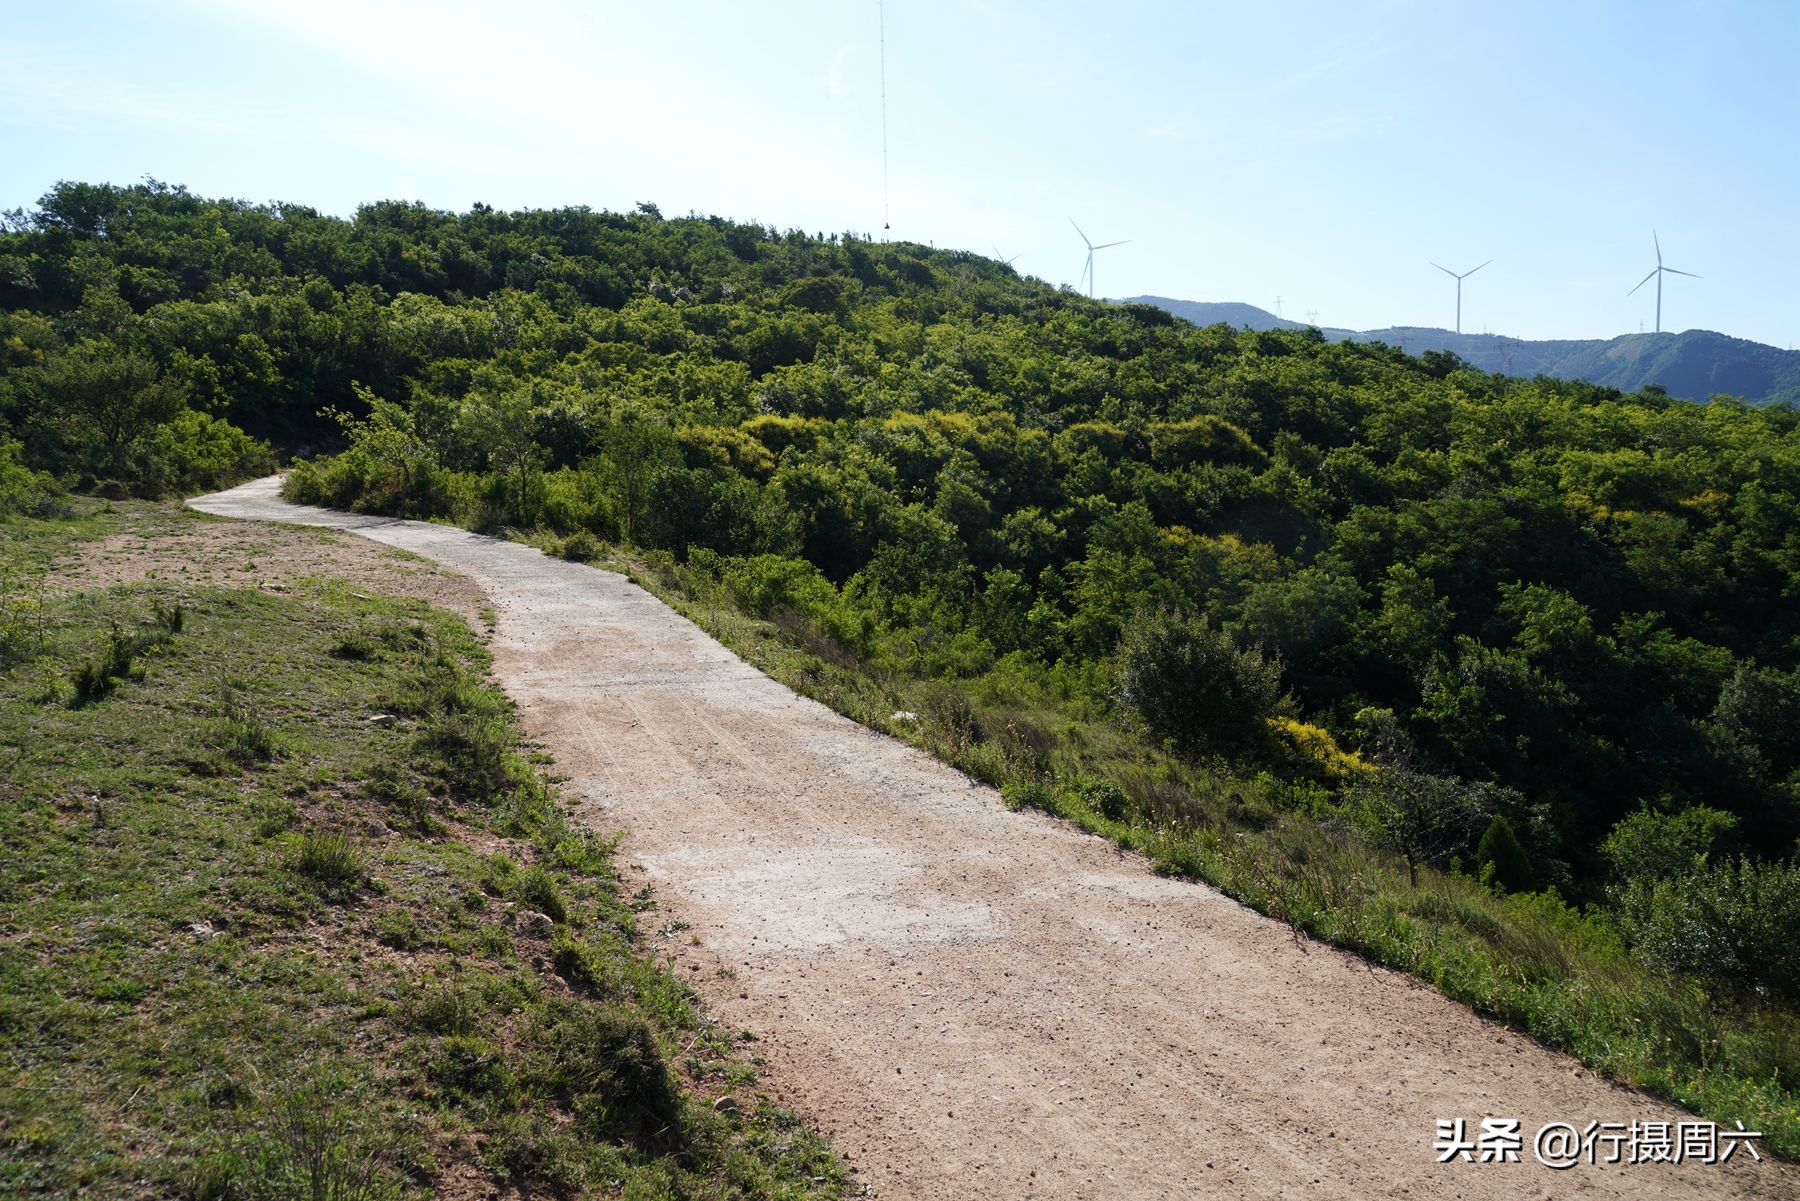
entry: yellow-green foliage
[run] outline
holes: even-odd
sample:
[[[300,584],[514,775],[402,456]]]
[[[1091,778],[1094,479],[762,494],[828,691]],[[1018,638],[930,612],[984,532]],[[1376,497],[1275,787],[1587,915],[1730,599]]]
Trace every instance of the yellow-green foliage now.
[[[1378,770],[1357,752],[1344,750],[1327,729],[1286,716],[1267,718],[1270,728],[1292,755],[1313,774],[1335,783],[1343,783],[1369,775]]]
[[[1204,415],[1180,422],[1152,423],[1148,428],[1153,459],[1159,466],[1179,467],[1206,460],[1252,464],[1264,462],[1267,457],[1245,430],[1219,417]]]
[[[777,456],[791,445],[807,449],[814,445],[823,430],[830,426],[830,422],[820,418],[790,417],[764,415],[749,419],[741,424],[742,432],[759,442],[772,454]]]
[[[745,428],[710,426],[682,426],[675,431],[675,437],[691,465],[731,470],[758,480],[766,480],[776,467],[776,454],[769,442],[760,439]],[[785,419],[769,418],[760,420],[780,421]]]

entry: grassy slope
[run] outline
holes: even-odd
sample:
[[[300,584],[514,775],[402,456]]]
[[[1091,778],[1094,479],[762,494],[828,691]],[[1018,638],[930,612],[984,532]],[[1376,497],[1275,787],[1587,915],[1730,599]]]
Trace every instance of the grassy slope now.
[[[339,1197],[379,1197],[428,1191],[674,1196],[816,1197],[840,1195],[844,1173],[820,1141],[758,1094],[743,1039],[706,1021],[691,991],[657,968],[636,914],[654,901],[620,896],[605,842],[565,821],[561,801],[519,751],[505,700],[482,683],[484,650],[459,621],[422,605],[356,596],[343,583],[308,581],[282,594],[150,582],[76,594],[45,593],[34,582],[55,554],[117,526],[91,506],[73,520],[0,524],[0,911],[0,1193],[300,1197],[333,1180]],[[72,678],[106,658],[115,629],[139,651],[108,694],[81,705]],[[522,916],[536,910],[557,919],[548,935]]]
[[[1245,777],[1222,765],[1198,768],[1146,747],[1103,715],[1069,703],[1048,672],[999,671],[968,681],[923,680],[873,668],[788,613],[766,621],[743,611],[714,577],[692,567],[615,550],[606,561],[670,603],[764,672],[864,724],[903,739],[1002,789],[1008,805],[1039,807],[1145,854],[1165,873],[1203,880],[1295,929],[1422,978],[1451,996],[1611,1075],[1716,1120],[1764,1131],[1763,1146],[1800,1159],[1800,1022],[1779,1009],[1748,1005],[1709,1006],[1689,985],[1656,976],[1633,962],[1606,921],[1572,910],[1552,894],[1504,895],[1463,874],[1422,869],[1415,889],[1402,863],[1335,829],[1322,792],[1269,776]]]

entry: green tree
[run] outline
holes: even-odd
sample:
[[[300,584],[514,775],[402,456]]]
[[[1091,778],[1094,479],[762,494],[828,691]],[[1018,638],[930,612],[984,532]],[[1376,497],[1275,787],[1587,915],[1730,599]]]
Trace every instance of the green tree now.
[[[600,435],[600,450],[595,466],[620,518],[625,541],[635,543],[658,477],[681,460],[674,434],[665,420],[655,413],[629,407],[616,411]]]
[[[155,359],[139,351],[121,348],[100,339],[87,339],[34,369],[30,386],[36,398],[39,420],[65,431],[66,436],[90,453],[89,470],[97,474],[125,470],[127,449],[151,429],[174,418],[185,406],[185,392],[179,383],[164,375]]]
[[[1646,806],[1618,822],[1600,845],[1601,853],[1622,882],[1669,879],[1702,869],[1738,826],[1737,816],[1707,806],[1694,806],[1677,813],[1660,812]]]
[[[1418,867],[1433,864],[1466,847],[1496,807],[1494,789],[1449,776],[1437,775],[1402,765],[1384,767],[1349,789],[1345,803],[1354,825],[1372,840],[1399,855],[1407,865],[1410,883],[1416,887]]]
[[[521,387],[503,391],[479,393],[466,398],[457,419],[458,433],[483,454],[491,468],[508,480],[512,514],[519,523],[529,523],[532,519],[528,497],[531,478],[544,464],[547,454],[537,435],[531,394]]]
[[[1161,609],[1139,612],[1124,628],[1117,654],[1116,694],[1122,707],[1137,718],[1152,736],[1172,742],[1182,753],[1194,756],[1243,752],[1261,746],[1267,734],[1266,719],[1281,710],[1280,669],[1255,651],[1238,648],[1228,635],[1202,618]]]
[[[1529,857],[1510,824],[1502,814],[1495,813],[1477,844],[1476,862],[1483,878],[1511,891],[1527,890],[1533,886],[1534,874]]]

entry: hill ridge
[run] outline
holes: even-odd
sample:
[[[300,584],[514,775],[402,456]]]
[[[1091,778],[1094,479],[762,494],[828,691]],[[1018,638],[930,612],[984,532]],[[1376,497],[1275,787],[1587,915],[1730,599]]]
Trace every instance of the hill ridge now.
[[[1708,330],[1692,329],[1678,333],[1632,333],[1608,339],[1524,339],[1489,333],[1460,333],[1442,328],[1401,325],[1366,330],[1320,327],[1327,339],[1385,343],[1415,354],[1431,351],[1450,351],[1478,369],[1512,375],[1578,379],[1632,393],[1657,384],[1675,398],[1700,401],[1722,394],[1761,404],[1800,401],[1800,353]],[[1126,302],[1155,305],[1197,325],[1224,324],[1258,330],[1308,328],[1307,323],[1291,321],[1243,302],[1199,302],[1144,295],[1126,298]]]

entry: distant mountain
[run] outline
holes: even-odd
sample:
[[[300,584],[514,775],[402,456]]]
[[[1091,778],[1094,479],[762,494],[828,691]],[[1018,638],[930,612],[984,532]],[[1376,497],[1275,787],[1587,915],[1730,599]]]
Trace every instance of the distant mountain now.
[[[1305,323],[1286,320],[1250,304],[1234,302],[1207,302],[1187,301],[1155,296],[1128,297],[1126,302],[1150,304],[1164,309],[1196,325],[1226,324],[1236,328],[1248,328],[1256,330],[1305,328]],[[1326,330],[1327,334],[1350,335],[1354,331],[1342,330]]]
[[[1528,377],[1538,375],[1584,380],[1630,392],[1657,383],[1678,399],[1704,400],[1715,394],[1735,395],[1753,403],[1800,402],[1800,353],[1703,330],[1657,334],[1628,334],[1608,340],[1526,340],[1491,334],[1461,334],[1439,328],[1394,327],[1363,331],[1323,328],[1326,338],[1386,343],[1416,354],[1430,350],[1450,351],[1478,369]],[[1155,305],[1198,325],[1222,323],[1259,330],[1303,328],[1304,323],[1285,320],[1250,304],[1183,301],[1142,295],[1129,300]]]

